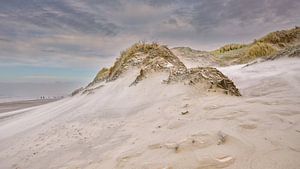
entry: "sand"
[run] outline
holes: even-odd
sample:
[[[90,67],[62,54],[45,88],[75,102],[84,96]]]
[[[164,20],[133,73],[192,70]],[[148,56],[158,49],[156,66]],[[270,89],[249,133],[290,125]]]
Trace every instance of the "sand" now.
[[[115,168],[138,169],[213,169],[217,168],[236,169],[246,168],[261,169],[298,169],[300,165],[300,74],[300,59],[282,59],[257,64],[244,68],[240,65],[220,69],[234,81],[242,93],[243,97],[234,97],[212,92],[208,93],[184,84],[161,84],[162,80],[166,79],[168,75],[163,73],[155,73],[135,86],[128,87],[138,73],[137,69],[127,72],[115,81],[107,83],[99,83],[97,89],[84,95],[78,95],[37,107],[9,112],[5,115],[16,114],[10,118],[0,121],[0,168],[27,169],[43,168],[68,169],[82,168],[87,169],[106,169]]]

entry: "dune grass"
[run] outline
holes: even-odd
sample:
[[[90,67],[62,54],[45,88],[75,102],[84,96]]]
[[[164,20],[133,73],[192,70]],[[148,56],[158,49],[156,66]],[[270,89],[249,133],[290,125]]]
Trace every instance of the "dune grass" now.
[[[96,82],[104,80],[108,77],[109,73],[109,69],[107,68],[102,68],[97,74],[93,81]]]
[[[240,64],[241,63],[247,63],[254,60],[258,58],[264,58],[271,55],[276,53],[278,50],[274,45],[267,43],[260,42],[256,42],[248,47],[246,49],[244,52],[240,54],[238,59],[236,63]]]
[[[167,46],[161,45],[155,42],[151,43],[139,42],[134,44],[130,47],[124,51],[123,50],[120,54],[120,58],[119,56],[113,65],[113,66],[108,69],[106,68],[102,69],[98,74],[95,79],[95,81],[103,80],[103,76],[104,77],[109,81],[114,80],[123,72],[127,65],[129,60],[136,56],[136,54],[140,53],[152,55],[145,61],[151,62],[151,58],[161,57],[167,60],[171,63],[174,62],[174,64],[181,64],[175,59],[174,58],[174,54],[169,50]]]
[[[216,50],[215,52],[224,53],[229,51],[236,50],[247,46],[244,44],[228,44],[226,45],[225,45],[222,47]]]
[[[239,64],[248,62],[262,57],[263,58],[275,54],[279,51],[284,49],[289,46],[292,46],[300,42],[300,27],[295,27],[295,28],[287,30],[272,32],[261,38],[257,40],[254,40],[254,42],[246,45],[242,44],[229,44],[222,47],[216,50],[211,52],[218,60],[220,65],[224,66],[234,64]]]
[[[293,41],[299,40],[300,34],[300,29],[299,27],[295,27],[295,28],[288,30],[287,30],[278,31],[270,33],[263,37],[256,41],[259,41],[257,42],[268,43],[278,45],[278,46],[283,47],[290,43],[295,42]]]
[[[257,42],[259,43],[256,43],[249,48],[247,54],[250,57],[261,57],[270,55],[277,51],[273,46],[267,43]]]
[[[300,42],[300,27],[295,27],[294,29],[278,31],[270,33],[263,37],[249,44],[236,44],[234,43],[226,45],[216,50],[206,53],[212,57],[222,66],[226,66],[226,65],[246,63],[261,57],[265,57],[276,54],[276,52],[284,49],[289,46],[292,46]],[[94,80],[95,82],[100,81],[104,79],[111,80],[115,79],[121,74],[129,60],[136,56],[137,52],[138,53],[148,54],[152,56],[148,58],[149,63],[151,59],[157,56],[162,57],[167,60],[171,63],[180,64],[180,62],[173,58],[174,55],[167,47],[154,42],[152,43],[139,42],[134,44],[130,47],[120,53],[120,57],[116,60],[112,67],[108,68],[102,68],[97,75]],[[187,52],[186,55],[190,53],[195,52],[190,48],[185,48],[181,51]],[[204,55],[205,52],[201,51]],[[179,66],[185,67],[184,65]]]
[[[160,48],[159,47],[159,44],[154,42],[149,44],[148,44],[144,42],[139,42],[132,45],[132,46],[124,51],[122,51],[119,58],[117,58],[117,59],[113,66],[109,69],[109,76],[110,80],[114,80],[118,74],[120,74],[122,70],[122,65],[125,63],[134,56],[135,53],[141,52],[146,54],[150,52],[151,50]]]

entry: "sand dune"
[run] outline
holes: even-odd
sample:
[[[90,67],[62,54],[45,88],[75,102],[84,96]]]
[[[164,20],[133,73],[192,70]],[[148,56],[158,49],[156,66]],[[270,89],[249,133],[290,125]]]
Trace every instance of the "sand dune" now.
[[[268,168],[277,169],[298,169],[300,165],[300,93],[299,89],[300,83],[300,59],[282,59],[260,63],[246,67],[242,65],[221,68],[222,72],[233,79],[243,96],[239,97],[228,96],[217,93],[209,93],[201,91],[183,84],[164,84],[160,82],[168,77],[167,73],[155,73],[142,81],[137,86],[128,87],[139,72],[135,70],[128,71],[115,81],[107,83],[102,82],[96,85],[102,86],[88,94],[75,96],[27,110],[18,110],[11,113],[17,114],[11,118],[0,121],[0,168],[12,168],[16,169],[39,168],[72,169],[79,168],[93,169],[97,168],[160,169],[203,169],[225,168],[236,169],[264,169]],[[189,111],[185,114],[180,113]]]

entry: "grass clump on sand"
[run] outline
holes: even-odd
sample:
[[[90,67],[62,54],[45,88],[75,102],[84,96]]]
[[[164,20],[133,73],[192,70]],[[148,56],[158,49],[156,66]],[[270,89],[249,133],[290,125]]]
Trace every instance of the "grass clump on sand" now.
[[[147,44],[143,42],[140,42],[136,43],[129,48],[122,52],[121,53],[120,57],[118,58],[114,64],[109,70],[109,76],[110,80],[114,80],[121,72],[122,65],[125,63],[134,56],[135,53],[141,52],[146,54],[150,52],[150,51],[154,49],[158,49],[159,48],[159,44],[155,43]]]

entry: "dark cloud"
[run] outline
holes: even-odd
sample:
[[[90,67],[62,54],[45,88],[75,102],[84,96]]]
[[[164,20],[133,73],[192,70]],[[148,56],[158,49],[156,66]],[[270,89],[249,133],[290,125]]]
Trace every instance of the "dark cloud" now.
[[[163,23],[168,24],[172,25],[177,26],[178,24],[177,20],[175,18],[171,18],[169,19]]]
[[[0,38],[0,41],[5,42],[11,42],[11,40],[9,39],[4,38]]]
[[[172,5],[179,2],[176,0],[145,0],[144,2],[150,5],[157,7],[161,6],[163,6],[161,5],[166,6]]]
[[[271,23],[275,24],[281,24],[277,21],[274,23],[275,20],[280,19],[287,19],[287,20],[299,17],[300,15],[299,11],[300,7],[299,1],[295,0],[279,1],[281,0],[251,0],[253,1],[245,0],[202,0],[192,5],[187,5],[183,7],[176,10],[175,14],[179,17],[181,17],[188,21],[199,31],[205,31],[209,29],[214,29],[228,23],[233,23],[238,24],[232,26],[243,26],[251,24],[257,24],[262,21],[265,24]]]
[[[82,11],[73,7],[66,1],[51,0],[37,1],[33,1],[12,0],[10,1],[6,1],[2,3],[0,9],[1,13],[4,17],[0,18],[2,22],[0,24],[4,33],[8,33],[13,34],[12,32],[22,30],[26,36],[27,34],[31,35],[30,31],[34,30],[34,33],[40,34],[49,32],[54,33],[64,33],[81,32],[93,34],[116,35],[120,28],[115,24],[108,21],[105,16],[100,15],[94,15],[86,11]],[[19,28],[13,27],[17,25],[9,24],[13,22],[24,24],[24,28]],[[36,26],[26,31],[26,25]]]
[[[299,25],[300,21],[299,0],[188,0],[184,1],[178,0],[131,0],[127,1],[119,0],[1,0],[0,11],[0,58],[3,64],[5,59],[9,58],[10,62],[19,61],[23,63],[29,59],[29,64],[38,60],[38,62],[57,61],[57,64],[72,65],[81,65],[83,59],[88,67],[88,58],[105,59],[119,55],[119,51],[129,46],[134,42],[140,40],[157,41],[174,46],[191,46],[195,48],[211,49],[228,42],[247,42],[267,32]],[[95,64],[93,59],[91,65]]]

